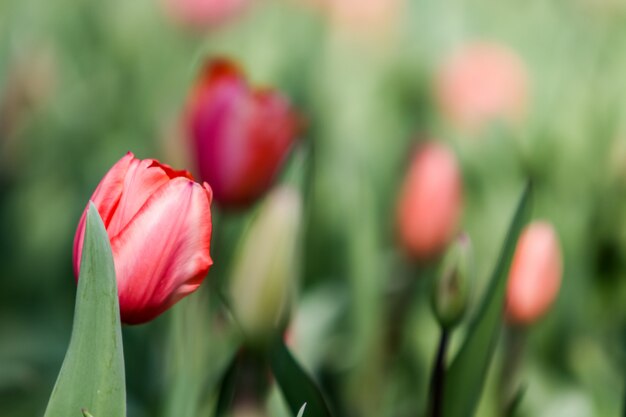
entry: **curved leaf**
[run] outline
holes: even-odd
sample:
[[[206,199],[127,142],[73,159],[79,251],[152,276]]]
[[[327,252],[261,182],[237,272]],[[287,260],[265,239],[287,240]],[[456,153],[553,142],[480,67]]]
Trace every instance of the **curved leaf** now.
[[[271,347],[269,351],[269,360],[274,375],[288,404],[293,416],[297,416],[303,409],[303,404],[306,404],[306,413],[307,417],[333,417],[318,387],[308,374],[304,371],[291,354],[281,338],[277,338],[275,343]]]
[[[486,293],[476,316],[471,324],[468,334],[461,348],[448,369],[444,391],[443,417],[468,417],[474,414],[480,398],[487,373],[495,348],[501,326],[502,314],[508,274],[518,238],[530,215],[530,203],[532,191],[532,185],[528,181],[521,197],[505,240],[497,263],[494,270]]]
[[[44,417],[78,417],[87,413],[97,417],[126,417],[124,363],[116,280],[112,254],[107,233],[95,206],[91,202],[87,217],[72,333],[68,349],[45,413]]]

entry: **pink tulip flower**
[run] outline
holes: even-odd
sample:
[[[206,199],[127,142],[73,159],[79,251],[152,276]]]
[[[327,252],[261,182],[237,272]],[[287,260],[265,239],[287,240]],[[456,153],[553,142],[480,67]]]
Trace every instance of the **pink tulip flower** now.
[[[454,236],[457,230],[462,208],[462,183],[460,171],[456,158],[451,150],[441,144],[430,142],[420,147],[414,157],[400,193],[397,216],[399,237],[404,248],[409,255],[419,260],[428,260],[440,254]]]
[[[211,184],[216,202],[224,208],[245,208],[254,202],[269,189],[290,151],[302,124],[289,102],[283,95],[271,89],[252,90],[238,68],[231,62],[224,59],[217,59],[208,64],[191,93],[187,107],[186,128],[189,136],[200,177]]]
[[[529,324],[535,321],[545,313],[553,303],[558,294],[562,277],[562,257],[557,234],[550,223],[543,221],[536,221],[527,226],[520,237],[517,245],[509,276],[506,303],[507,318],[511,322],[517,324]]]
[[[170,18],[176,23],[193,30],[198,30],[209,29],[223,25],[243,12],[246,7],[248,7],[250,0],[164,0],[164,8],[167,15]]]
[[[182,298],[196,290],[202,282],[212,263],[209,251],[212,226],[210,209],[212,193],[208,184],[201,185],[195,182],[187,171],[177,171],[152,159],[138,160],[129,152],[111,168],[101,181],[91,198],[104,222],[111,243],[117,280],[121,318],[123,322],[130,324],[144,323],[158,316]],[[73,261],[75,274],[78,280],[84,235],[86,210],[79,222],[74,241]]]
[[[488,43],[467,44],[447,60],[437,74],[435,84],[435,94],[441,111],[446,118],[460,130],[474,133],[478,133],[494,121],[504,122],[514,124],[522,119],[526,110],[528,90],[528,76],[523,62],[514,51],[501,45]]]

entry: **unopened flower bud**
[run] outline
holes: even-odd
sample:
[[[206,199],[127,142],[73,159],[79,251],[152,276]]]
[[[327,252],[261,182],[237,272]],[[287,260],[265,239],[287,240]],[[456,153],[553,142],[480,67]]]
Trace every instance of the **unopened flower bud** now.
[[[439,256],[444,250],[456,233],[462,210],[462,182],[460,168],[455,155],[451,149],[444,145],[436,142],[428,142],[420,146],[413,158],[399,196],[397,216],[398,230],[401,245],[407,254],[418,261],[429,261]]]
[[[543,221],[535,221],[526,227],[518,241],[509,276],[506,301],[507,319],[511,322],[517,324],[529,324],[535,321],[546,312],[553,303],[559,291],[562,275],[562,256],[557,234],[550,223]]]
[[[298,238],[302,214],[300,195],[294,188],[282,187],[274,190],[268,196],[245,236],[236,258],[230,285],[232,306],[237,320],[241,326],[244,334],[251,342],[263,342],[270,336],[282,330],[288,318],[290,304],[295,285]]]
[[[436,278],[432,293],[432,302],[434,311],[438,321],[443,328],[449,330],[459,323],[463,317],[467,307],[470,289],[470,283],[473,279],[474,270],[472,249],[469,237],[465,234],[461,234],[450,246],[444,258],[440,272]]]

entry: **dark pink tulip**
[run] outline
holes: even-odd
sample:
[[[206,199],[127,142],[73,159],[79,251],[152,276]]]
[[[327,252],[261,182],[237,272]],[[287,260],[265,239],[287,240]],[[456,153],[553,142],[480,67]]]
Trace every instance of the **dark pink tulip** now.
[[[222,25],[231,20],[244,11],[249,6],[250,0],[164,0],[164,7],[168,17],[178,24],[194,30],[210,29],[210,28]]]
[[[285,97],[272,89],[252,90],[238,68],[232,62],[218,58],[207,65],[194,88],[188,102],[186,124],[200,177],[211,185],[217,203],[226,208],[244,208],[264,194],[273,183],[296,138],[301,126],[300,120]]]
[[[546,312],[553,303],[559,291],[562,275],[562,257],[557,235],[552,225],[544,221],[536,221],[526,227],[518,241],[509,276],[506,307],[508,320],[513,323],[520,324],[529,324],[535,321]]]
[[[454,153],[445,146],[434,142],[430,142],[421,146],[415,155],[400,193],[397,216],[399,237],[406,252],[412,257],[422,261],[428,260],[440,254],[453,237],[457,230],[462,208],[462,184],[460,170]]]
[[[212,226],[210,209],[212,193],[208,184],[201,185],[195,182],[187,171],[176,171],[153,159],[137,160],[132,153],[128,153],[112,167],[101,181],[91,198],[103,220],[111,242],[117,279],[121,317],[122,321],[129,324],[143,323],[156,317],[185,296],[196,290],[203,280],[212,263],[209,251]],[[75,275],[78,279],[85,224],[86,211],[81,218],[75,236],[73,258]]]

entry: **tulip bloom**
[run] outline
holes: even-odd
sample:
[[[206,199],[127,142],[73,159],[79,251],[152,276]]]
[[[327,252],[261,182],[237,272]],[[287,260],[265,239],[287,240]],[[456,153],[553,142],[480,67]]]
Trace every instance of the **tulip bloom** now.
[[[250,0],[164,0],[164,7],[168,17],[177,23],[194,30],[200,30],[224,24],[238,15],[249,5]]]
[[[422,146],[415,155],[400,193],[397,215],[399,237],[404,248],[409,255],[421,261],[430,259],[440,254],[453,237],[457,230],[462,208],[462,184],[460,170],[455,156],[446,146],[432,142]]]
[[[435,84],[435,94],[441,111],[456,127],[466,131],[479,132],[491,122],[498,121],[514,123],[520,120],[525,112],[527,100],[528,76],[524,64],[515,52],[501,45],[484,43],[466,45],[451,57],[438,72]]]
[[[212,226],[210,207],[212,195],[209,185],[195,183],[188,171],[177,171],[152,159],[137,160],[132,153],[128,153],[112,167],[101,181],[91,198],[104,222],[111,243],[117,280],[121,318],[123,322],[130,324],[142,323],[153,319],[185,296],[196,290],[203,280],[212,262],[209,252]],[[74,271],[78,280],[84,235],[86,210],[79,223],[74,240]]]
[[[287,156],[300,129],[300,121],[287,99],[279,93],[269,89],[251,90],[239,69],[232,63],[222,58],[208,64],[191,94],[187,109],[186,127],[190,138],[200,177],[211,184],[217,203],[226,208],[243,208],[251,204],[268,190]]]
[[[529,324],[535,321],[547,311],[554,301],[559,291],[562,275],[562,257],[557,235],[552,225],[544,221],[536,221],[526,227],[518,241],[509,276],[506,303],[507,317],[510,322],[517,324]]]

